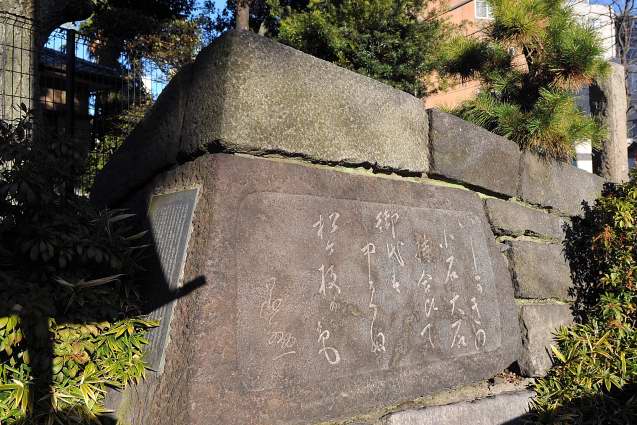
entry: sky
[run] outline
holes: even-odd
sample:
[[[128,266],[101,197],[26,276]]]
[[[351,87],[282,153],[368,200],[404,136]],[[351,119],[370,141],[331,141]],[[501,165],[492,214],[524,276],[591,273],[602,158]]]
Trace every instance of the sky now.
[[[602,4],[606,5],[614,3],[613,2],[613,0],[592,0],[589,2],[596,4]],[[621,6],[625,3],[623,0],[620,0],[619,3],[620,7]]]
[[[226,0],[214,0],[215,4],[215,7],[218,9],[222,9],[226,4]],[[195,2],[195,6],[198,7],[203,3],[203,0],[196,0]]]

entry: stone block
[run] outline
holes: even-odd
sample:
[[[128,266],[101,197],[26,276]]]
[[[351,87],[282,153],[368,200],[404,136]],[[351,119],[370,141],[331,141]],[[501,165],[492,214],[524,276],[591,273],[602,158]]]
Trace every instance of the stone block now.
[[[385,418],[383,425],[464,425],[468,424],[477,425],[523,425],[523,417],[529,412],[529,404],[534,394],[530,391],[522,391],[520,392],[499,394],[493,397],[447,405],[431,407],[418,410],[411,410],[392,414]]]
[[[122,200],[130,192],[143,186],[158,173],[175,164],[179,153],[179,147],[189,84],[192,78],[192,65],[186,65],[170,82],[160,95],[153,106],[140,123],[117,151],[102,171],[97,174],[95,184],[91,194],[92,201],[99,205],[111,205]]]
[[[302,156],[310,160],[354,164],[370,164],[382,168],[415,172],[426,172],[428,167],[427,149],[428,131],[427,113],[419,99],[366,77],[250,32],[231,32],[214,45],[203,50],[195,63],[191,89],[193,94],[187,107],[182,150],[192,152],[214,141],[223,150],[258,153],[279,153]]]
[[[550,347],[553,343],[553,334],[559,327],[571,324],[573,320],[570,305],[564,304],[531,304],[521,306],[520,319],[523,349],[518,363],[522,376],[535,377],[545,376],[552,365],[552,360]]]
[[[429,109],[430,127],[430,173],[508,196],[516,196],[519,178],[520,151],[516,143],[452,115],[433,109]]]
[[[628,160],[626,162],[626,153],[628,148],[627,139],[627,120],[628,100],[626,94],[626,75],[624,65],[617,63],[609,62],[610,69],[608,75],[597,79],[590,87],[590,95],[591,113],[603,122],[608,129],[607,138],[602,142],[600,152],[600,175],[609,180],[617,183],[626,182],[629,178]]]
[[[565,300],[569,299],[569,289],[572,284],[570,273],[570,268],[564,257],[561,245],[518,240],[506,241],[510,247],[508,251],[509,261],[509,267],[512,272],[516,298],[533,298],[538,299],[555,298]]]
[[[137,162],[137,169],[123,187],[137,186],[153,177],[158,168],[165,169],[177,163],[178,157],[191,159],[207,152],[238,152],[262,155],[269,154],[303,158],[310,161],[370,166],[379,169],[420,174],[428,170],[428,116],[420,100],[406,93],[250,32],[231,31],[201,52],[193,65],[180,79],[187,84],[172,89],[167,96],[177,97],[172,108],[156,110],[146,126],[157,126],[154,133],[138,132],[125,141],[128,163],[135,156],[152,155],[152,160]],[[101,191],[104,181],[130,167],[119,154],[108,165],[98,185]],[[119,189],[108,197],[113,200],[123,189]],[[188,99],[184,110],[181,99]]]
[[[477,195],[467,191],[389,179],[359,176],[272,160],[219,154],[203,156],[164,173],[131,200],[143,215],[151,197],[199,187],[183,281],[205,278],[207,284],[176,303],[162,375],[145,380],[128,398],[130,424],[293,424],[338,420],[460,385],[492,377],[516,360],[521,339],[511,281]],[[189,351],[187,371],[182,371],[184,351]]]
[[[581,211],[582,200],[590,203],[600,196],[605,181],[600,177],[577,168],[571,165],[543,159],[531,153],[523,153],[519,196],[527,202],[553,208],[564,214],[572,216],[579,215]]]
[[[559,240],[563,240],[565,236],[564,228],[566,221],[564,218],[535,209],[525,207],[519,204],[498,199],[491,198],[485,200],[485,206],[494,232],[499,235],[516,236],[528,235],[548,237]]]

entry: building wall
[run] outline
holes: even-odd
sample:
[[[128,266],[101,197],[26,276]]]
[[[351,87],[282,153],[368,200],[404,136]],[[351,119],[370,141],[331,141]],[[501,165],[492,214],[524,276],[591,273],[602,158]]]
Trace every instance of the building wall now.
[[[575,14],[581,22],[589,24],[597,29],[604,44],[605,58],[609,60],[615,56],[615,32],[613,22],[608,7],[603,5],[591,4],[587,1],[575,0],[570,0]],[[460,25],[461,33],[468,36],[480,37],[481,29],[490,22],[490,20],[477,18],[476,7],[476,1],[457,0],[450,3],[447,7],[450,11],[443,16],[449,23]],[[465,101],[474,97],[480,91],[480,85],[478,81],[473,80],[458,83],[447,90],[435,93],[425,99],[425,103],[427,107],[451,108],[459,105]],[[524,66],[524,60],[521,56],[518,60],[520,66]]]
[[[476,18],[476,4],[475,0],[467,2],[463,0],[450,1],[446,8],[451,11],[443,15],[445,20],[452,24],[460,26],[460,31],[463,35],[470,36],[480,36],[480,31],[490,20]],[[429,108],[435,107],[442,108],[452,108],[459,105],[465,101],[475,97],[480,88],[480,83],[474,79],[470,81],[460,82],[447,90],[438,92],[429,96],[425,100],[425,106]]]
[[[587,1],[575,0],[570,0],[575,15],[579,18],[581,23],[591,25],[598,33],[602,41],[604,49],[604,57],[609,60],[616,56],[615,41],[615,30],[611,13],[607,5],[595,4],[591,4]]]

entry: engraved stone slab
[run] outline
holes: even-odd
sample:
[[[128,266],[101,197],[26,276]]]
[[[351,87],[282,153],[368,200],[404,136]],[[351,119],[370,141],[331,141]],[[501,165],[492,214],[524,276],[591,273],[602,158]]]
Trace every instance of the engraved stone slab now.
[[[201,188],[193,221],[193,233],[183,281],[204,277],[207,284],[178,301],[171,333],[176,338],[168,345],[164,375],[136,390],[136,400],[154,400],[139,418],[129,418],[132,424],[172,424],[277,425],[312,424],[351,417],[462,384],[492,377],[516,361],[521,340],[510,276],[486,218],[481,200],[471,192],[387,178],[359,175],[265,159],[216,154],[195,159],[159,176],[141,197],[196,186]]]
[[[160,284],[163,288],[155,288],[155,290],[165,292],[177,289],[180,284],[180,279],[185,263],[190,231],[198,189],[189,190],[153,196],[151,200],[148,213],[150,228],[155,249],[155,254],[160,264],[163,280]],[[147,349],[147,360],[151,368],[161,374],[164,366],[164,352],[169,340],[169,334],[174,305],[174,301],[159,307],[149,314],[150,319],[160,321],[160,326],[151,331],[149,337],[150,343]]]
[[[305,195],[259,193],[246,196],[239,209],[237,264],[239,366],[245,387],[252,391],[285,387],[286,379],[310,384],[334,377],[343,377],[368,372],[418,368],[434,361],[490,352],[500,347],[501,336],[500,315],[497,303],[486,309],[496,298],[493,271],[485,236],[478,217],[471,213]],[[275,249],[264,249],[264,240]]]

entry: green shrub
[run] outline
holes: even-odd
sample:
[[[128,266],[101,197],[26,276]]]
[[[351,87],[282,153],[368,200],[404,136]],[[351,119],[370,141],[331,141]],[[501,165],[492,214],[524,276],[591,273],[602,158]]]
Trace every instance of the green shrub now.
[[[576,324],[568,328],[561,328],[556,335],[557,344],[552,348],[556,364],[546,377],[537,381],[534,420],[544,423],[585,424],[637,424],[637,331],[635,327],[637,318],[637,290],[635,279],[637,272],[637,174],[633,172],[629,183],[606,188],[602,197],[591,207],[586,207],[583,218],[574,218],[572,226],[567,233],[566,254],[573,268]]]
[[[423,16],[434,2],[426,0],[326,0],[309,2],[306,7],[288,9],[289,13],[281,18],[277,38],[281,42],[315,56],[418,96],[426,94],[423,77],[433,70],[435,52],[445,35],[446,27],[433,11]],[[280,4],[280,1],[269,1],[268,4]]]
[[[596,31],[591,27],[580,23],[569,3],[563,0],[488,0],[493,9],[494,20],[483,29],[484,37],[479,38],[463,36],[450,37],[439,53],[442,65],[439,70],[441,76],[456,82],[477,78],[481,84],[479,96],[465,102],[452,112],[456,115],[516,142],[523,148],[544,156],[568,162],[575,154],[575,145],[583,140],[591,140],[594,146],[605,137],[606,131],[600,123],[585,114],[576,104],[574,94],[597,78],[608,73],[608,65],[603,57],[604,49]]]
[[[76,184],[83,171],[75,147],[66,140],[33,140],[30,116],[24,107],[25,117],[16,123],[0,122],[0,424],[31,423],[85,423],[103,411],[102,403],[107,387],[122,387],[143,377],[145,370],[143,351],[146,331],[155,324],[140,317],[141,308],[133,282],[134,275],[141,270],[139,263],[142,258],[144,233],[135,228],[132,215],[122,210],[98,211],[86,199],[76,194]]]

